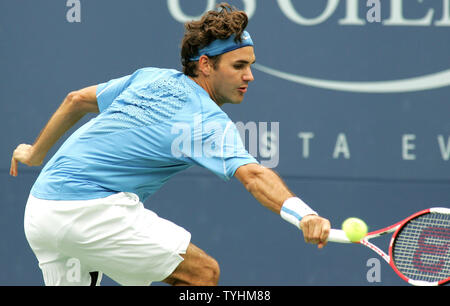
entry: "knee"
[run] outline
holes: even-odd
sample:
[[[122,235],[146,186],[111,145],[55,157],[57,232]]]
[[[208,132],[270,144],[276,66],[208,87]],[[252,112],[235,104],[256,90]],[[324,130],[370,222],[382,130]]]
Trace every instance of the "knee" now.
[[[217,286],[218,284],[219,279],[220,275],[220,267],[218,263],[214,258],[210,257],[208,257],[208,259],[203,262],[202,268],[199,274],[200,274],[198,280],[198,285],[209,286]]]
[[[170,276],[163,281],[172,285],[195,286],[214,286],[218,285],[220,274],[220,268],[218,262],[213,258],[197,247],[191,244],[188,248],[183,261]]]

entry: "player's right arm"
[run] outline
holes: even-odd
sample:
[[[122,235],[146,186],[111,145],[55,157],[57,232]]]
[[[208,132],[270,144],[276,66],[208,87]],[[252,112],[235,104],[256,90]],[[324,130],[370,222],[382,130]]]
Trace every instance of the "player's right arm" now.
[[[272,170],[257,164],[250,163],[242,166],[237,169],[234,175],[244,186],[261,204],[275,213],[280,214],[283,206],[286,200],[297,198],[288,188],[282,179]],[[317,215],[307,213],[301,220],[299,224],[304,236],[306,242],[316,244],[321,248],[327,244],[327,239],[330,228],[330,221]]]
[[[10,175],[17,176],[18,172],[18,162],[31,166],[37,166],[41,165],[47,153],[60,138],[87,113],[98,113],[99,111],[96,94],[97,88],[97,84],[83,89],[71,92],[67,95],[59,107],[50,119],[35,141],[33,145],[25,144],[21,144],[15,149],[11,160]]]

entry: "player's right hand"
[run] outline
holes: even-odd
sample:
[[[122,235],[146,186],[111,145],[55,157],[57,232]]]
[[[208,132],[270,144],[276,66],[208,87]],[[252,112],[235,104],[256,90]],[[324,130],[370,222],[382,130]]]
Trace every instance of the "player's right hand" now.
[[[300,227],[303,233],[304,238],[307,243],[317,244],[319,249],[323,248],[327,243],[327,239],[331,228],[329,220],[326,219],[319,216],[313,215],[308,215],[303,217],[300,223]]]
[[[36,158],[33,146],[28,144],[21,144],[14,150],[13,155],[11,160],[10,175],[15,176],[17,176],[18,172],[18,162],[20,162],[29,166],[38,166],[42,164],[42,159],[38,158]]]

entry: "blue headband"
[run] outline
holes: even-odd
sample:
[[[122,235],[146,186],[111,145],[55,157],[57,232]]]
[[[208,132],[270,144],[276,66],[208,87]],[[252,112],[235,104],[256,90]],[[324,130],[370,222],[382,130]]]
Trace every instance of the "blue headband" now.
[[[245,30],[242,35],[242,42],[235,42],[235,35],[230,36],[228,39],[217,39],[205,47],[200,50],[198,55],[194,57],[190,58],[190,61],[195,61],[199,60],[200,56],[205,55],[209,57],[218,55],[238,49],[243,47],[250,46],[254,45],[249,33]]]

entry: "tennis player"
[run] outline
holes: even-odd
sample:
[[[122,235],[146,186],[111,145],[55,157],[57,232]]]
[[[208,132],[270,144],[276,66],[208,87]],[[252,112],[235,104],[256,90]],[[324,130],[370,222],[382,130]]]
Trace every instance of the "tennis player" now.
[[[251,67],[255,60],[254,45],[249,33],[245,31],[248,21],[246,14],[223,3],[215,10],[207,12],[200,20],[187,23],[181,53],[183,72],[168,69],[148,68],[140,69],[129,75],[69,93],[42,131],[33,145],[21,144],[15,150],[12,157],[10,175],[18,175],[18,162],[31,166],[41,165],[47,153],[57,140],[87,113],[100,113],[73,133],[43,168],[31,190],[25,211],[24,224],[26,237],[39,262],[46,285],[99,285],[103,273],[121,285],[149,285],[154,281],[161,281],[174,285],[218,285],[220,270],[217,261],[190,242],[191,234],[183,228],[159,216],[143,206],[143,202],[175,174],[194,165],[204,167],[226,181],[236,177],[260,203],[302,230],[305,241],[324,247],[331,223],[323,218],[289,190],[275,172],[262,166],[244,148],[237,129],[220,107],[226,103],[240,104],[253,78]],[[79,266],[78,274],[68,276],[77,262]]]

